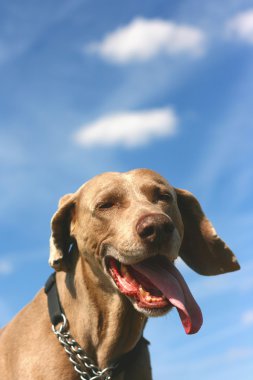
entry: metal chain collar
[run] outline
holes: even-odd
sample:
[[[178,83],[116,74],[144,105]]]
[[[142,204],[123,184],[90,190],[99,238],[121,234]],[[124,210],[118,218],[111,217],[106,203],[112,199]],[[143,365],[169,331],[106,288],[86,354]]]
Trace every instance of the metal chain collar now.
[[[71,335],[68,329],[68,323],[66,318],[64,314],[62,314],[62,322],[58,328],[52,324],[52,329],[54,333],[63,347],[66,352],[69,356],[69,360],[73,365],[75,370],[79,375],[81,380],[112,380],[112,373],[116,366],[107,367],[101,370],[96,366],[92,359],[89,358],[85,352],[75,340]]]

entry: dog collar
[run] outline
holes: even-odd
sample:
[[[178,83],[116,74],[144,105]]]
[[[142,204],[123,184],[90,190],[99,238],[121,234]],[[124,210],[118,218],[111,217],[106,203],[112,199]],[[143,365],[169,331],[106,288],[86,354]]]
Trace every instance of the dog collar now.
[[[56,274],[55,272],[49,276],[44,289],[47,296],[48,304],[48,309],[53,331],[69,356],[69,358],[73,365],[75,370],[79,375],[81,380],[83,379],[96,380],[110,380],[115,376],[127,368],[129,363],[134,361],[138,355],[140,349],[143,344],[147,345],[149,342],[142,336],[132,350],[120,357],[118,361],[103,369],[98,368],[96,364],[88,357],[86,353],[75,340],[71,335],[68,329],[68,322],[61,304],[58,292],[56,280]]]

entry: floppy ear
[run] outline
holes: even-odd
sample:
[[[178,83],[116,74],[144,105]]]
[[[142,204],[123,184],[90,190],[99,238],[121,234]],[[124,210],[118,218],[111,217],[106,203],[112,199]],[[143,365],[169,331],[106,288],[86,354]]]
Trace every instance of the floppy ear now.
[[[220,239],[210,221],[206,217],[197,199],[188,191],[179,189],[175,189],[177,194],[177,202],[180,211],[184,226],[184,236],[180,251],[181,258],[194,270],[200,274],[205,275],[215,275],[234,271],[240,269],[240,267],[235,256],[226,244]]]
[[[58,271],[63,270],[67,271],[67,257],[72,240],[71,235],[71,221],[73,218],[75,206],[75,194],[67,194],[61,198],[59,202],[59,206],[57,212],[53,216],[51,222],[50,252],[49,263],[51,267]]]

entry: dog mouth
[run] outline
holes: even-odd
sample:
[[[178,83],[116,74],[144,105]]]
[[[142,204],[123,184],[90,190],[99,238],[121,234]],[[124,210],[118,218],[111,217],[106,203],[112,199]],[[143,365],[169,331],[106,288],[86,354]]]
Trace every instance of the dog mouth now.
[[[120,291],[124,294],[135,299],[138,303],[139,307],[154,309],[155,308],[163,308],[167,306],[170,306],[170,302],[166,299],[160,290],[145,276],[141,274],[141,273],[134,269],[134,266],[124,264],[111,257],[110,256],[108,263],[109,272],[115,283]]]
[[[140,309],[150,315],[155,315],[156,312],[168,311],[172,306],[176,308],[186,333],[191,334],[197,333],[202,324],[203,320],[201,311],[190,291],[182,275],[172,263],[163,256],[156,256],[137,263],[132,265],[126,265],[111,256],[107,256],[105,262],[107,271],[113,280],[119,291],[130,298],[133,303]]]

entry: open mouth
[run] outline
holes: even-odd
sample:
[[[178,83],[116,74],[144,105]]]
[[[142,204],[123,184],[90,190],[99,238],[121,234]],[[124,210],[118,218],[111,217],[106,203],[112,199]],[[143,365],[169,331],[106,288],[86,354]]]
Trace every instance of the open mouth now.
[[[152,309],[157,308],[163,308],[170,305],[172,307],[170,303],[164,296],[160,290],[146,277],[139,272],[134,269],[134,266],[124,264],[111,257],[110,257],[108,262],[109,272],[115,283],[121,292],[127,296],[134,298],[137,302],[138,306],[142,308],[148,308]]]
[[[196,333],[200,328],[203,321],[201,311],[190,291],[184,279],[180,273],[172,263],[164,257],[156,256],[133,265],[127,265],[122,263],[111,256],[106,256],[106,266],[109,273],[120,292],[129,297],[136,303],[139,308],[149,311],[156,311],[164,309],[167,311],[170,307],[176,307],[180,318],[186,333],[191,334]]]

